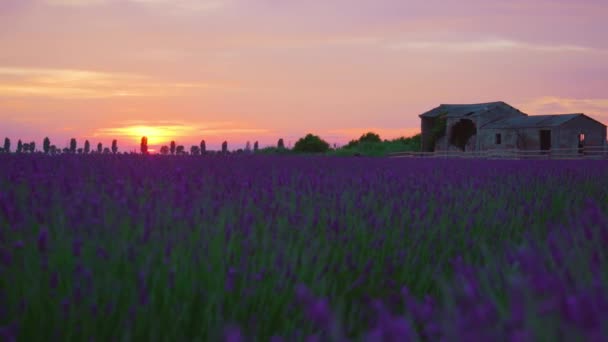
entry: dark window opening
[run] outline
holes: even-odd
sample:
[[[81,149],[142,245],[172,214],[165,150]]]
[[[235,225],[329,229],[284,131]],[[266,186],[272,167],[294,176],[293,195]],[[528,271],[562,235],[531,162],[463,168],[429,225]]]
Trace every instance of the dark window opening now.
[[[501,143],[501,134],[496,134],[495,139],[495,143],[496,145],[500,145]]]
[[[539,131],[540,139],[540,149],[544,151],[547,151],[551,149],[551,131],[549,130],[541,130]]]

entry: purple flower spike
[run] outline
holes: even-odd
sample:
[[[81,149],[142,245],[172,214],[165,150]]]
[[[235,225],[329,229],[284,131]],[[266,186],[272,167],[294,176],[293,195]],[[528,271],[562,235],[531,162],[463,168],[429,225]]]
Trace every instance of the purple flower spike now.
[[[318,335],[316,334],[312,334],[314,335],[310,335],[305,338],[305,342],[320,342],[322,341]]]
[[[509,342],[530,342],[535,341],[531,333],[525,330],[516,330],[511,333],[508,339]]]
[[[388,325],[385,329],[385,337],[387,337],[386,341],[402,341],[404,342],[409,341],[413,341],[414,337],[414,333],[412,328],[409,323],[405,318],[400,317],[396,318],[392,318]]]
[[[225,337],[225,342],[241,342],[245,341],[245,340],[239,328],[237,327],[231,327],[227,329],[226,328]]]
[[[17,342],[18,328],[17,324],[14,323],[8,326],[0,327],[0,337],[2,341],[11,342]]]
[[[96,251],[96,255],[100,258],[106,260],[109,258],[109,254],[108,253],[104,248],[100,247],[98,247]]]
[[[71,304],[69,298],[64,298],[61,303],[62,311],[64,315],[65,316],[67,316],[69,314],[70,304]]]
[[[72,243],[72,252],[73,256],[78,257],[82,256],[81,255],[82,248],[83,242],[80,238],[76,238]]]
[[[37,240],[38,245],[38,249],[40,253],[46,253],[48,250],[48,236],[49,234],[47,229],[45,228],[41,228],[38,237],[38,242]]]
[[[381,342],[385,341],[383,334],[383,332],[379,329],[375,329],[367,333],[367,335],[365,341],[370,342]]]
[[[3,264],[8,267],[9,266],[12,264],[12,256],[10,252],[7,249],[0,247],[0,260],[2,263]]]
[[[54,271],[51,275],[50,279],[50,283],[49,285],[51,289],[56,289],[58,285],[59,281],[59,276],[58,272]]]
[[[311,302],[314,298],[311,292],[306,285],[302,284],[298,284],[295,289],[296,295],[297,300],[302,304],[307,304]]]
[[[306,311],[309,319],[317,326],[322,329],[328,329],[332,321],[332,317],[328,301],[325,299],[318,299],[313,301],[308,307]]]

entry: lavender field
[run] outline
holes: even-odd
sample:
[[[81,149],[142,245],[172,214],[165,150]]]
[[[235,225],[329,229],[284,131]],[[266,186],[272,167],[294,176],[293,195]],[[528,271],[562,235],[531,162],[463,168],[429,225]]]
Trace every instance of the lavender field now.
[[[211,156],[62,155],[53,157],[41,155],[0,155],[0,332],[6,340],[108,341],[137,340],[166,341],[559,341],[606,341],[608,335],[608,161],[526,161],[354,158],[257,155]]]

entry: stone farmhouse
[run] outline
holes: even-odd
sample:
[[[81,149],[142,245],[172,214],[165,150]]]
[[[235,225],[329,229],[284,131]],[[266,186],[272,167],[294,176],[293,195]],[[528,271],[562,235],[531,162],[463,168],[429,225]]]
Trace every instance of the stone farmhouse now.
[[[572,149],[573,153],[584,153],[586,147],[606,147],[607,126],[582,113],[570,114],[538,115],[529,115],[503,102],[493,102],[476,104],[443,104],[431,110],[420,115],[422,134],[422,152],[443,151],[475,151],[509,149],[548,151],[554,149]]]

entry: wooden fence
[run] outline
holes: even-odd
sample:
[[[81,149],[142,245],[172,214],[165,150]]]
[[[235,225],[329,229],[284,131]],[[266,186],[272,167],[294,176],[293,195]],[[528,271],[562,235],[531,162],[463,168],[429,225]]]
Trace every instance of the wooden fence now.
[[[398,158],[416,157],[439,158],[468,158],[491,159],[604,159],[608,160],[608,146],[598,146],[594,147],[587,147],[580,149],[576,148],[572,149],[531,150],[507,149],[486,150],[478,151],[448,151],[426,152],[401,152],[389,154],[389,157]]]

